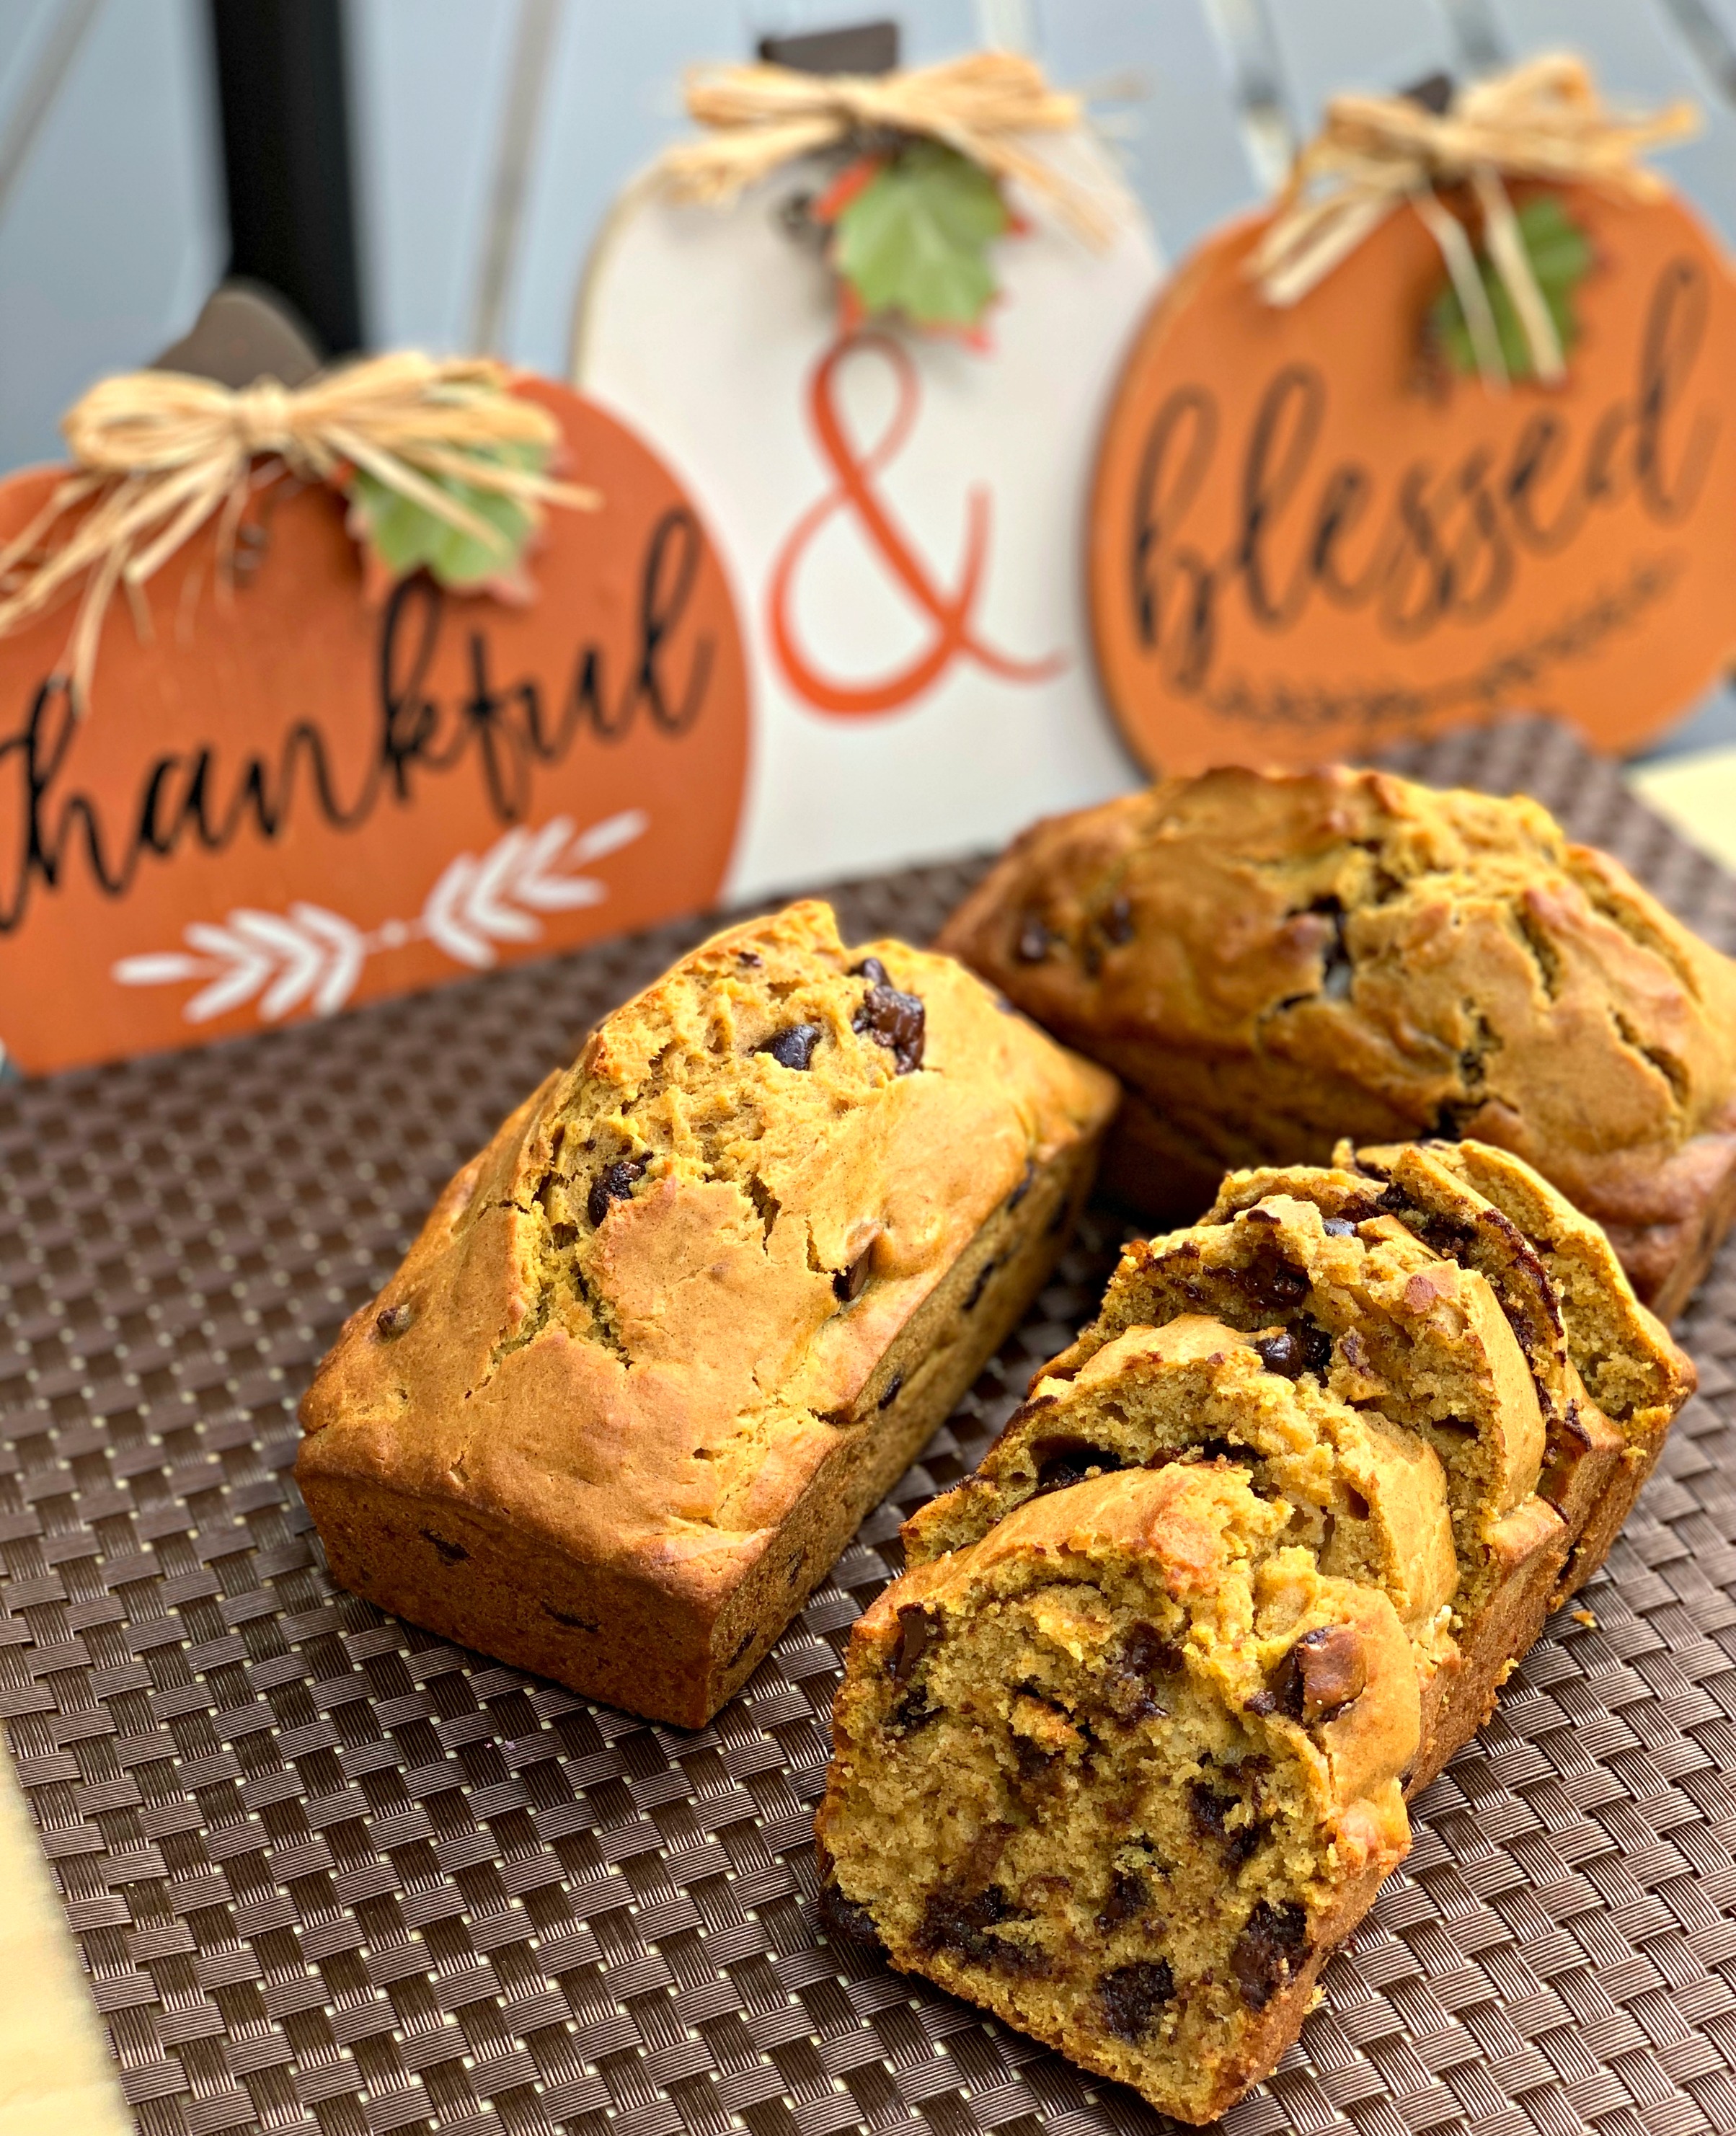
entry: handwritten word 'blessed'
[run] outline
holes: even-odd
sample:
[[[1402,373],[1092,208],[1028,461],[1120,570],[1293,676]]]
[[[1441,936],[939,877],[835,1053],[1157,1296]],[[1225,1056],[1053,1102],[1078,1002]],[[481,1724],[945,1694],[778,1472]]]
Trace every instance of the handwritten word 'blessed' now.
[[[1710,294],[1704,267],[1682,256],[1661,266],[1648,301],[1632,390],[1600,409],[1581,435],[1568,415],[1546,405],[1529,414],[1505,449],[1479,442],[1442,472],[1420,458],[1404,466],[1383,502],[1374,471],[1352,457],[1320,469],[1314,465],[1329,402],[1324,375],[1308,362],[1286,362],[1261,392],[1238,459],[1235,522],[1226,542],[1211,551],[1189,533],[1196,505],[1224,490],[1218,460],[1223,427],[1217,395],[1200,382],[1178,386],[1157,408],[1145,435],[1128,530],[1126,585],[1140,644],[1156,659],[1167,687],[1233,716],[1247,716],[1251,693],[1240,680],[1218,692],[1214,669],[1236,621],[1276,642],[1318,603],[1369,613],[1393,643],[1416,644],[1444,625],[1495,617],[1512,592],[1525,561],[1563,556],[1593,514],[1636,503],[1645,524],[1679,529],[1699,502],[1719,423],[1709,405],[1684,412],[1688,386],[1705,335]],[[1624,614],[1656,597],[1675,575],[1667,557],[1631,565]],[[1279,687],[1285,703],[1330,707],[1330,692],[1292,680]],[[1469,682],[1437,685],[1434,696],[1476,691]],[[1557,630],[1549,643],[1580,643],[1580,638]]]

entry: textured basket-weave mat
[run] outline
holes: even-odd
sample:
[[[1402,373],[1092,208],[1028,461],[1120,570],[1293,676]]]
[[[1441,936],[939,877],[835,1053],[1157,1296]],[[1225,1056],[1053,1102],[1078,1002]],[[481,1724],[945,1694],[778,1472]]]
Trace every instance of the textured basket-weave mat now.
[[[810,1833],[841,1644],[896,1559],[899,1515],[973,1461],[1028,1373],[1093,1308],[1116,1232],[1101,1225],[736,1702],[699,1735],[649,1727],[404,1627],[333,1588],[290,1481],[295,1398],[342,1316],[385,1278],[440,1183],[593,1019],[703,931],[688,925],[284,1033],[4,1091],[0,1152],[11,1218],[0,1240],[7,1337],[0,1360],[0,1708],[139,2123],[156,2136],[257,2128],[351,2136],[412,2129],[625,2136],[830,2136],[862,2128],[1074,2136],[1153,2129],[1149,2110],[932,1989],[828,1948],[817,1929]],[[1326,1977],[1325,2002],[1278,2074],[1228,2117],[1233,2132],[1736,2132],[1736,1437],[1727,1424],[1736,1336],[1736,1255],[1727,1255],[1685,1324],[1703,1385],[1580,1622],[1561,1618],[1509,1685],[1496,1718],[1419,1804],[1415,1852]],[[1558,731],[1534,725],[1413,754],[1423,775],[1535,791],[1720,944],[1736,947],[1736,891]],[[846,934],[931,930],[971,872],[935,867],[843,893]]]

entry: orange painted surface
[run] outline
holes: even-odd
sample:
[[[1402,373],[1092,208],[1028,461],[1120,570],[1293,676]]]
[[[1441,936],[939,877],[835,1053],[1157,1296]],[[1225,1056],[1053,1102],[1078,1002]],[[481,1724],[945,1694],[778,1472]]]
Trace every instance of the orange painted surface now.
[[[741,808],[749,738],[746,664],[728,586],[707,532],[670,473],[624,427],[564,387],[526,379],[518,387],[554,411],[567,434],[562,472],[603,492],[600,512],[552,511],[528,566],[539,591],[528,607],[444,592],[421,576],[371,604],[338,496],[284,483],[265,490],[250,512],[263,536],[255,569],[227,595],[216,587],[215,535],[208,527],[150,583],[148,641],[118,599],[107,616],[88,717],[76,722],[55,676],[71,622],[70,604],[0,646],[0,1041],[27,1073],[177,1046],[440,982],[705,906],[721,890]],[[0,539],[27,522],[56,476],[39,469],[0,486]]]
[[[1559,716],[1607,751],[1629,749],[1668,725],[1715,681],[1736,643],[1736,279],[1712,238],[1673,197],[1637,207],[1565,187],[1563,203],[1591,236],[1597,260],[1576,294],[1581,330],[1559,387],[1522,381],[1498,394],[1475,377],[1427,378],[1420,360],[1422,323],[1445,277],[1436,245],[1414,214],[1400,211],[1294,308],[1267,306],[1243,271],[1264,216],[1232,225],[1199,249],[1156,303],[1128,361],[1102,436],[1089,530],[1090,600],[1097,661],[1109,702],[1135,750],[1150,769],[1188,774],[1223,761],[1301,766],[1523,709]]]

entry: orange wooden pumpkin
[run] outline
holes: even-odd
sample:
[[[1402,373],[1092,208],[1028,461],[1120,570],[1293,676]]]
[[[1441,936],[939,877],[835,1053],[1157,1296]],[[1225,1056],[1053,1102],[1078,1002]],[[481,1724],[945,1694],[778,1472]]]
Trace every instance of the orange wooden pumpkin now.
[[[0,1043],[27,1073],[173,1046],[429,984],[706,906],[723,884],[746,775],[748,714],[742,646],[724,572],[700,517],[669,472],[627,428],[567,389],[526,378],[514,386],[552,410],[564,431],[566,468],[603,493],[601,511],[553,510],[528,564],[537,592],[528,606],[446,592],[421,575],[370,603],[342,498],[324,487],[270,484],[250,509],[249,570],[231,589],[218,585],[214,527],[207,527],[150,581],[148,636],[116,600],[105,624],[90,711],[79,721],[56,675],[70,626],[65,606],[0,643]],[[0,541],[28,523],[61,472],[36,469],[0,485]]]
[[[1244,265],[1267,217],[1242,219],[1204,244],[1155,303],[1127,362],[1102,435],[1089,526],[1090,597],[1096,653],[1109,703],[1147,768],[1186,774],[1222,762],[1300,765],[1359,754],[1519,708],[1559,716],[1604,750],[1631,749],[1686,710],[1723,671],[1736,638],[1736,281],[1720,249],[1678,199],[1635,205],[1569,185],[1553,189],[1592,241],[1597,264],[1576,293],[1580,330],[1560,386],[1521,381],[1495,391],[1475,376],[1425,376],[1421,324],[1445,277],[1437,245],[1414,213],[1398,211],[1309,294],[1288,309],[1263,301]]]

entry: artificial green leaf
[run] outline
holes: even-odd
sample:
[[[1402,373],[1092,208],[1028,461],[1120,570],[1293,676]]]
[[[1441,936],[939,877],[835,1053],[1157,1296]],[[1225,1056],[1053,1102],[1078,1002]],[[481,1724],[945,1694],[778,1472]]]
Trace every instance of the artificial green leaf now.
[[[1564,354],[1577,340],[1579,328],[1573,303],[1578,283],[1593,264],[1593,249],[1585,232],[1569,218],[1557,196],[1540,193],[1517,209],[1515,219],[1527,255]],[[1478,255],[1477,267],[1494,320],[1503,361],[1510,377],[1518,381],[1534,375],[1530,344],[1503,279],[1487,254]],[[1456,289],[1449,278],[1430,311],[1429,336],[1456,372],[1473,376],[1479,371],[1475,349]]]
[[[425,567],[440,584],[456,589],[512,576],[536,520],[527,505],[503,493],[443,474],[426,474],[428,481],[499,534],[502,545],[494,547],[357,467],[350,477],[349,491],[359,532],[372,554],[394,579]],[[547,459],[544,448],[511,443],[474,457],[538,472]]]
[[[997,291],[987,247],[1008,230],[1011,217],[995,179],[969,158],[941,143],[921,138],[907,143],[840,209],[834,223],[831,261],[868,314],[900,312],[914,324],[967,329],[976,326]]]

